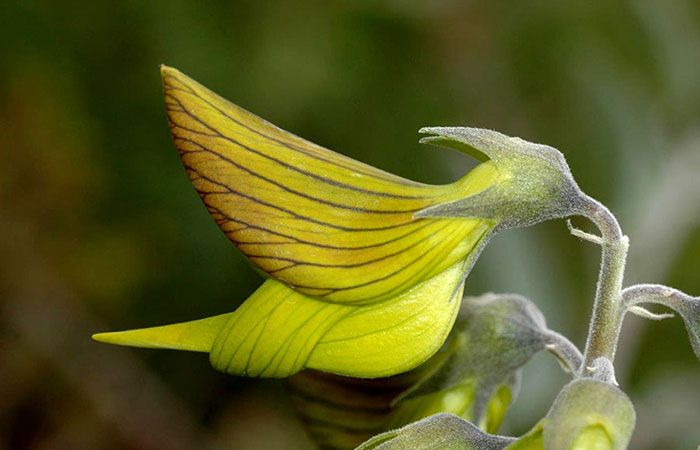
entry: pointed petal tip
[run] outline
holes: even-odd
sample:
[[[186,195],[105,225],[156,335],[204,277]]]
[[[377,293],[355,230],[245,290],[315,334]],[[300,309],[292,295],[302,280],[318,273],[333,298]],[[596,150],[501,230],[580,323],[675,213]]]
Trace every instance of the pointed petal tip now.
[[[175,80],[180,83],[188,84],[193,82],[197,83],[195,81],[179,70],[173,67],[164,64],[160,64],[159,67],[161,78],[166,85],[166,78],[171,78]]]
[[[152,333],[153,329],[146,328],[146,329],[129,330],[125,331],[97,333],[92,335],[92,339],[98,342],[116,345],[147,348],[181,348],[175,346],[164,336],[158,337],[156,333]]]
[[[134,347],[168,349],[203,352],[209,352],[217,335],[232,313],[220,315],[193,321],[168,325],[146,328],[115,332],[98,333],[91,336],[96,341],[111,344]]]
[[[114,334],[113,333],[107,332],[104,332],[100,333],[96,333],[91,335],[91,339],[98,342],[105,343],[110,343],[110,335]]]
[[[116,332],[107,332],[92,334],[92,339],[98,342],[115,345],[146,348],[174,348],[157,340],[144,334],[143,331],[148,329],[142,330],[132,330]]]
[[[160,72],[163,77],[167,75],[174,75],[180,72],[176,69],[172,67],[168,66],[164,64],[160,64],[159,67]]]
[[[161,79],[162,84],[165,90],[171,83],[172,85],[173,80],[180,80],[182,74],[178,70],[163,64],[160,64],[159,68]]]

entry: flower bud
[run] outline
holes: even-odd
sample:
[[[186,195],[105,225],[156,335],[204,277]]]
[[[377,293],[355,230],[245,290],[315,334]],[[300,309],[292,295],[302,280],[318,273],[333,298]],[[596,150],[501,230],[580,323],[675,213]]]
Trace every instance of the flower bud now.
[[[544,448],[551,450],[622,450],[626,449],[635,425],[635,412],[632,404],[627,395],[611,384],[589,378],[581,378],[564,387],[558,396],[547,416],[544,428]]]

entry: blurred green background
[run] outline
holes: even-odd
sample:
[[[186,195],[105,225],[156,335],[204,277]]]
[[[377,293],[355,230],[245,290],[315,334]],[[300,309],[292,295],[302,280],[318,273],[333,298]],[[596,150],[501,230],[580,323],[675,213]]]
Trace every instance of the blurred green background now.
[[[417,128],[429,125],[467,125],[490,128],[562,149],[582,189],[612,207],[632,242],[626,282],[665,282],[698,296],[700,288],[700,3],[691,0],[569,1],[468,1],[444,0],[187,2],[183,1],[28,1],[4,1],[0,7],[0,252],[0,449],[305,449],[311,445],[293,418],[280,383],[227,377],[212,370],[204,355],[117,348],[90,341],[90,333],[188,320],[233,310],[261,281],[211,220],[187,179],[171,142],[162,103],[158,63],[174,66],[242,106],[303,137],[386,170],[426,182],[448,182],[462,175],[471,165],[463,156],[417,144]],[[532,298],[543,310],[551,326],[583,345],[598,267],[599,249],[569,236],[562,221],[499,235],[485,252],[466,285],[468,293],[517,291]],[[653,324],[629,317],[619,349],[618,380],[637,406],[638,423],[632,449],[690,449],[700,444],[700,371],[679,318]],[[506,419],[504,433],[521,434],[540,418],[566,380],[551,357],[540,356],[526,367],[521,395]],[[591,229],[582,219],[574,224]]]

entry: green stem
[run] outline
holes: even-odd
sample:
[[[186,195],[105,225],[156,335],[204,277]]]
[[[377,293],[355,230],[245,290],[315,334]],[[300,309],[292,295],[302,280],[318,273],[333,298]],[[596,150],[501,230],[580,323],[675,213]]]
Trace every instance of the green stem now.
[[[583,193],[577,206],[577,212],[593,221],[601,232],[602,257],[593,310],[584,355],[584,360],[581,376],[592,375],[592,368],[595,360],[602,357],[612,362],[614,358],[621,326],[624,315],[624,308],[622,302],[622,285],[629,243],[628,238],[624,236],[617,220],[607,207]]]
[[[662,285],[656,284],[641,284],[628,287],[622,291],[623,306],[626,309],[641,303],[654,303],[663,305],[676,311],[682,311],[688,304],[699,300],[677,289]]]

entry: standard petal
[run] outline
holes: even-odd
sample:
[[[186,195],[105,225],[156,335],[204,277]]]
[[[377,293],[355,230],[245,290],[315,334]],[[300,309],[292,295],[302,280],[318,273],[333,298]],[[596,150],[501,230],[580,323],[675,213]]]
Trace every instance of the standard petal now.
[[[207,208],[227,236],[250,261],[269,274],[299,291],[329,302],[370,302],[388,298],[439,273],[464,258],[478,239],[493,226],[491,222],[474,219],[414,219],[415,212],[436,204],[452,201],[485,189],[498,179],[498,171],[492,162],[483,163],[460,181],[444,186],[431,186],[407,180],[345,157],[286,132],[229,102],[172,68],[163,67],[162,72],[168,117],[174,141],[189,175]]]

